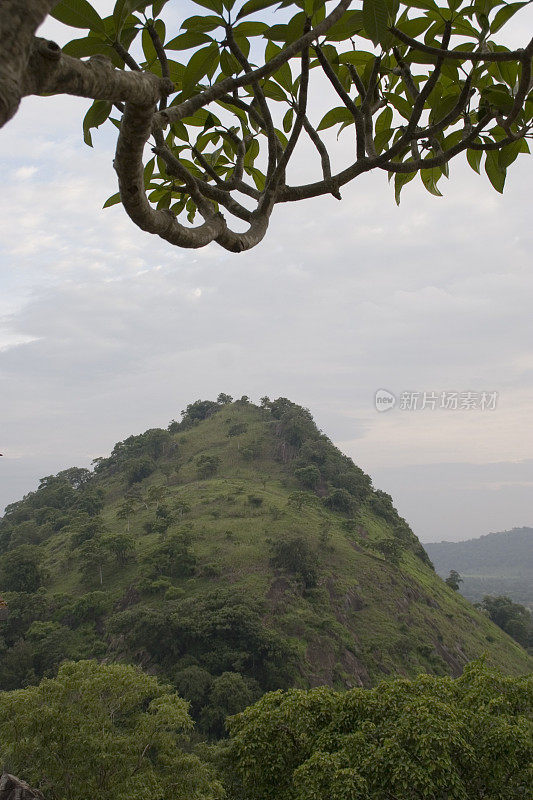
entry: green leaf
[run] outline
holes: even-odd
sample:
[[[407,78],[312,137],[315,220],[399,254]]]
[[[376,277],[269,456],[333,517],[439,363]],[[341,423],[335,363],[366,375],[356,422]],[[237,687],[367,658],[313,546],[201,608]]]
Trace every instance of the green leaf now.
[[[203,77],[207,75],[213,64],[215,59],[218,64],[219,56],[218,46],[214,41],[208,46],[197,51],[192,55],[186,67],[183,78],[183,91],[187,92],[197,84]]]
[[[383,92],[384,96],[387,100],[406,120],[410,119],[413,109],[412,104],[403,97],[393,92]]]
[[[256,12],[264,9],[273,5],[279,4],[280,0],[248,0],[241,9],[236,18],[237,20],[243,17]]]
[[[442,171],[440,167],[431,167],[433,168],[421,169],[420,172],[421,179],[427,191],[435,196],[441,197],[442,195],[436,184],[442,175]]]
[[[474,171],[479,175],[480,173],[481,157],[483,154],[483,150],[466,150],[466,159]]]
[[[339,21],[332,26],[326,33],[327,40],[341,42],[357,34],[364,26],[363,19],[363,15],[361,11],[355,10],[345,12]]]
[[[391,128],[393,119],[393,113],[391,107],[386,107],[378,117],[375,124],[375,131],[378,132]]]
[[[144,184],[145,188],[150,184],[152,176],[154,171],[155,163],[155,158],[151,158],[145,166],[143,175],[144,179]]]
[[[234,29],[234,35],[253,36],[261,35],[268,29],[268,25],[265,23],[257,21],[244,21],[236,26]]]
[[[386,0],[363,0],[362,20],[364,29],[375,45],[379,44],[387,35],[388,29],[389,12]]]
[[[120,203],[121,201],[120,193],[116,193],[108,198],[105,202],[103,206],[103,208],[107,208]]]
[[[284,116],[283,121],[283,129],[287,134],[291,130],[292,126],[294,111],[291,107]]]
[[[223,8],[224,8],[222,0],[193,0],[196,4],[221,14],[223,13]]]
[[[78,58],[85,58],[93,55],[100,54],[104,55],[110,58],[114,65],[120,68],[123,66],[123,62],[114,49],[102,39],[96,36],[90,36],[73,40],[67,43],[61,50],[66,54]]]
[[[116,0],[115,6],[112,14],[115,25],[115,30],[119,35],[125,22],[130,15],[133,12],[148,5],[148,0]]]
[[[98,32],[105,33],[105,29],[104,22],[96,11],[87,0],[60,0],[54,7],[50,13],[57,20],[73,27],[93,30]]]
[[[339,62],[343,64],[348,63],[358,67],[365,68],[369,63],[374,61],[374,54],[366,51],[348,51],[343,53],[339,54]]]
[[[525,6],[529,4],[528,2],[517,2],[506,5],[497,12],[490,26],[491,33],[495,33],[503,27],[512,16]]]
[[[152,6],[153,16],[154,18],[158,17],[161,12],[161,11],[166,4],[170,0],[156,0],[156,2],[153,2]]]
[[[202,33],[208,32],[217,28],[217,27],[224,26],[224,22],[223,18],[211,15],[203,16],[198,15],[189,18],[183,22],[181,27],[186,30]]]
[[[272,75],[273,80],[280,84],[280,85],[290,93],[292,92],[293,83],[291,69],[287,61]]]
[[[426,10],[438,11],[438,7],[437,3],[433,0],[409,0],[409,6],[421,9]]]
[[[492,185],[499,193],[503,193],[506,176],[506,169],[500,165],[499,152],[496,150],[487,152],[485,163],[485,171]]]
[[[95,100],[85,115],[83,122],[83,130],[85,143],[92,147],[92,139],[90,131],[91,128],[98,127],[108,119],[112,106],[109,102],[101,100]]]
[[[345,106],[341,106],[332,109],[326,113],[317,127],[317,131],[324,130],[340,123],[354,123],[354,118]]]
[[[223,50],[220,56],[220,66],[222,71],[224,75],[229,76],[239,73],[242,69],[241,65],[233,55],[226,50]]]
[[[416,170],[415,172],[403,173],[395,173],[395,200],[397,205],[400,205],[400,194],[403,186],[414,179],[416,175]]]
[[[507,86],[503,84],[496,84],[498,85],[491,86],[481,92],[484,101],[502,112],[507,113],[510,111],[514,103],[514,99]]]
[[[272,80],[266,80],[262,86],[265,96],[275,101],[279,102],[283,102],[287,100],[286,94],[280,86]]]
[[[405,20],[395,26],[404,33],[412,38],[415,38],[425,31],[426,31],[431,23],[430,19],[427,17],[415,18],[417,19]]]
[[[206,43],[214,41],[212,38],[204,33],[194,32],[191,31],[177,36],[165,45],[165,49],[176,50],[184,50],[194,48]]]

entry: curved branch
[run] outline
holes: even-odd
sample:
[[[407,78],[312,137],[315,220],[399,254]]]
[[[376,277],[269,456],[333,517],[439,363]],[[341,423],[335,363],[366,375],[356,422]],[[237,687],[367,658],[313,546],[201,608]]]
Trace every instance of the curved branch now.
[[[156,210],[149,203],[145,193],[142,157],[145,145],[152,131],[152,123],[156,104],[141,106],[127,103],[117,143],[114,165],[119,181],[119,189],[122,203],[126,212],[135,224],[143,230],[156,234],[172,244],[186,248],[200,248],[212,242],[222,231],[225,225],[222,215],[215,213],[199,227],[189,229],[179,223],[172,212],[165,210]]]

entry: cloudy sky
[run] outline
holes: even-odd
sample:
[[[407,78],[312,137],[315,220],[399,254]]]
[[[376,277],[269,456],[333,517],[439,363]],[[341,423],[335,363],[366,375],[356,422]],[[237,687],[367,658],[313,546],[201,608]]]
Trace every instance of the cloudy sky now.
[[[330,197],[277,210],[264,243],[248,253],[233,256],[212,245],[200,251],[181,251],[134,228],[119,207],[101,211],[104,200],[116,191],[112,131],[97,133],[93,151],[82,143],[81,120],[88,103],[71,98],[26,99],[17,117],[0,132],[2,187],[0,195],[0,382],[0,509],[36,486],[39,477],[71,465],[88,465],[94,457],[107,454],[117,440],[155,426],[166,426],[191,401],[227,392],[235,396],[286,396],[310,409],[320,427],[388,492],[422,541],[464,538],[533,523],[533,436],[531,432],[533,377],[531,181],[533,162],[525,156],[511,168],[503,197],[465,164],[454,162],[444,198],[433,198],[415,181],[407,186],[398,209],[384,174],[366,176],[344,190],[341,204]],[[496,409],[403,409],[401,393],[418,393],[418,406],[426,392],[498,393]],[[505,41],[512,45],[527,41],[532,15],[514,24]],[[386,412],[376,411],[374,396],[382,388],[397,396],[396,407]],[[335,156],[341,161],[353,145],[341,139]],[[309,161],[303,156],[295,165],[297,179],[303,177]],[[58,24],[47,28],[60,42],[67,41]]]

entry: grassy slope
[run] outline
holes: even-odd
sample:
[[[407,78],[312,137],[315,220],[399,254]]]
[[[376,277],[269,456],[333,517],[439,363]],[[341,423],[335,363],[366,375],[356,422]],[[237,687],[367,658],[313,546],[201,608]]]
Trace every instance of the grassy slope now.
[[[386,522],[363,507],[357,515],[355,530],[347,531],[343,515],[326,510],[317,496],[299,511],[287,503],[289,493],[299,488],[287,465],[276,458],[280,445],[264,412],[253,405],[231,404],[190,430],[175,435],[179,453],[158,460],[158,469],[142,483],[143,492],[153,485],[166,487],[165,503],[171,507],[178,499],[187,501],[192,509],[182,520],[193,525],[193,550],[200,563],[195,577],[173,581],[189,597],[199,596],[207,590],[231,584],[242,589],[249,596],[266,598],[265,623],[289,637],[301,656],[301,686],[329,683],[342,687],[370,683],[385,675],[411,675],[420,671],[458,673],[464,661],[486,654],[489,663],[515,673],[525,671],[532,665],[525,652],[443,581],[411,552],[405,552],[398,567],[387,562],[371,545],[391,535]],[[292,576],[274,571],[269,564],[272,541],[294,536],[304,537],[320,559],[320,575],[317,587],[306,592]],[[106,575],[103,587],[118,599],[138,580],[143,556],[156,546],[160,535],[144,533],[143,523],[154,518],[154,506],[138,511],[129,523],[137,546],[136,561]],[[61,530],[43,546],[49,575],[48,593],[83,594],[86,590]],[[126,490],[124,475],[117,475],[101,483],[106,492],[106,504],[102,516],[111,531],[124,531],[128,524],[115,515]],[[222,460],[217,476],[206,480],[197,479],[196,458],[201,454],[216,455]],[[251,443],[259,446],[261,455],[249,462],[242,457],[242,450]],[[248,430],[240,436],[227,437],[229,425],[245,422]],[[143,596],[141,604],[165,604],[163,596]],[[249,494],[262,498],[262,505],[255,509],[248,500]]]

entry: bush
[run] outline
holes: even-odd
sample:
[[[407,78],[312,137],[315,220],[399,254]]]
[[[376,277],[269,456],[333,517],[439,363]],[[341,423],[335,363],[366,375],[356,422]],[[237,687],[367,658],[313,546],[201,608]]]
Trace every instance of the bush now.
[[[316,465],[309,465],[307,466],[301,467],[295,470],[295,476],[300,483],[307,488],[315,490],[321,478],[320,471]]]
[[[324,504],[328,509],[342,513],[349,514],[353,514],[355,507],[354,499],[348,491],[344,489],[335,489],[330,495],[323,500]]]
[[[235,423],[228,429],[227,436],[229,437],[233,437],[241,435],[246,432],[248,427],[246,423]]]
[[[205,454],[198,457],[196,462],[197,474],[200,479],[206,479],[213,476],[217,473],[221,460],[218,456],[210,456]]]
[[[0,572],[2,589],[8,591],[34,593],[43,583],[43,573],[39,563],[40,559],[38,549],[30,545],[22,545],[5,554],[1,559]]]
[[[316,585],[318,577],[317,559],[310,549],[306,540],[300,537],[296,537],[286,541],[282,540],[274,543],[272,546],[272,556],[269,563],[275,568],[286,571],[301,578],[306,588],[311,588]]]
[[[129,487],[140,482],[149,476],[154,471],[155,467],[153,460],[148,457],[145,457],[136,459],[129,463],[126,473],[126,477]]]

